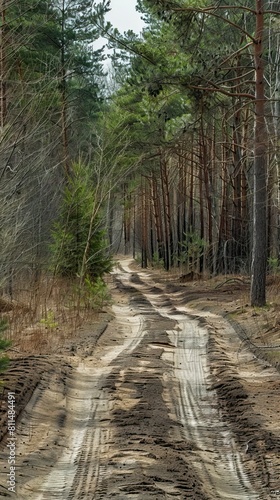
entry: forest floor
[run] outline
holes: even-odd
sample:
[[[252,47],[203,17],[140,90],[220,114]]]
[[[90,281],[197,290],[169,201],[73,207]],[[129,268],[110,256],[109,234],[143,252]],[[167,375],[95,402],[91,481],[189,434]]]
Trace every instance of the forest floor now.
[[[67,334],[54,324],[45,326],[46,331],[28,330],[29,341],[24,338],[11,348],[9,369],[1,377],[3,381],[0,414],[0,498],[35,499],[97,499],[140,500],[159,499],[272,499],[280,497],[280,318],[279,277],[268,277],[268,305],[260,310],[249,306],[249,286],[247,277],[233,276],[180,283],[179,275],[153,269],[143,270],[127,258],[122,258],[109,279],[113,304],[79,328],[70,328]],[[8,391],[15,392],[16,440],[7,431]],[[11,442],[16,447],[15,494],[11,485]]]

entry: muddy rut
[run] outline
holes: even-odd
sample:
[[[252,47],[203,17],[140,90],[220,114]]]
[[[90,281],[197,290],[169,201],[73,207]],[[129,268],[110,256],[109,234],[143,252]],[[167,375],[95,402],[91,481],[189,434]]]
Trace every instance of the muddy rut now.
[[[219,409],[217,393],[212,387],[207,349],[209,333],[203,317],[192,313],[176,301],[176,295],[168,294],[161,285],[156,285],[146,273],[132,273],[127,260],[123,262],[113,273],[114,285],[113,295],[115,300],[113,310],[115,317],[101,337],[90,355],[64,359],[72,366],[67,374],[54,373],[47,384],[39,384],[17,423],[17,495],[1,489],[1,497],[36,500],[129,499],[149,500],[154,499],[241,499],[248,500],[269,498],[251,470],[247,468],[231,428]],[[5,440],[1,446],[1,461],[5,462]]]

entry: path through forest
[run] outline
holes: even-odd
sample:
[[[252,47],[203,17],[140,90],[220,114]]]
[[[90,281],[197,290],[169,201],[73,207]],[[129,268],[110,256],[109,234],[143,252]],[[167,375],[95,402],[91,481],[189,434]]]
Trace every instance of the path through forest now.
[[[159,499],[238,499],[243,500],[274,498],[272,489],[268,495],[268,484],[264,484],[257,468],[252,466],[254,459],[239,442],[220,408],[209,360],[209,324],[213,325],[222,321],[217,315],[207,312],[194,312],[181,303],[176,293],[169,293],[163,285],[155,282],[147,272],[131,271],[129,260],[123,260],[113,273],[114,317],[90,354],[64,358],[71,368],[67,374],[57,372],[45,383],[40,383],[17,423],[17,494],[5,492],[11,498],[38,500],[99,499],[140,500]],[[5,439],[1,447],[1,460],[5,461]]]

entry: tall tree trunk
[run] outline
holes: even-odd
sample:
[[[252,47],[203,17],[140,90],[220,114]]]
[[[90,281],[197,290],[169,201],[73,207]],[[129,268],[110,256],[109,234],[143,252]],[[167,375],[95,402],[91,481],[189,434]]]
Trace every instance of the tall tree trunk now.
[[[209,165],[208,159],[209,151],[207,147],[205,134],[203,122],[203,113],[201,114],[200,135],[201,147],[200,153],[202,169],[203,181],[204,181],[205,197],[207,213],[208,235],[208,245],[207,264],[212,274],[213,270],[213,234],[212,203],[210,186]]]
[[[182,245],[185,238],[186,228],[186,178],[187,174],[186,169],[186,161],[184,157],[184,143],[182,143],[179,153],[179,160],[178,165],[179,171],[178,175],[177,200],[177,242],[176,247],[177,261],[177,265],[179,265],[181,261]]]
[[[194,223],[195,223],[194,212],[194,150],[195,146],[194,145],[194,134],[192,134],[191,143],[192,144],[191,149],[190,167],[189,180],[189,203],[188,224],[188,232],[191,232],[195,230]]]
[[[242,252],[242,258],[246,265],[246,269],[248,269],[250,264],[250,241],[248,236],[249,232],[248,222],[249,218],[248,207],[248,182],[247,178],[248,172],[248,163],[249,161],[247,153],[248,149],[249,134],[248,132],[249,128],[250,112],[249,107],[246,108],[243,120],[243,150],[242,154],[243,158],[242,163],[241,193],[241,209],[242,231],[242,243],[243,247]]]
[[[266,299],[266,276],[267,254],[267,193],[266,182],[267,178],[266,171],[266,135],[265,112],[264,74],[263,51],[264,13],[264,4],[263,0],[256,0],[256,31],[254,45],[255,73],[256,82],[255,99],[255,126],[254,149],[254,172],[253,170],[254,182],[253,217],[253,244],[251,274],[251,306],[261,306],[265,305]]]
[[[7,92],[6,83],[7,76],[6,73],[6,10],[5,12],[6,6],[6,0],[0,0],[1,17],[0,38],[0,127],[2,130],[6,122],[7,107],[7,103],[6,90]]]
[[[131,193],[128,192],[127,188],[127,184],[123,184],[123,198],[124,202],[123,219],[123,223],[124,245],[124,251],[125,255],[129,254],[131,249],[130,247],[131,233]]]
[[[63,0],[62,8],[61,29],[61,83],[60,81],[61,89],[61,127],[62,141],[63,159],[63,163],[66,179],[70,173],[69,158],[68,137],[67,110],[67,77],[66,68],[65,45],[65,11],[66,7],[65,5],[65,1]]]
[[[147,268],[148,264],[147,247],[147,221],[148,217],[147,210],[147,206],[146,195],[147,197],[146,188],[146,180],[141,175],[141,185],[142,189],[141,190],[142,208],[141,213],[142,211],[141,224],[141,231],[142,235],[141,242],[141,264],[142,268]]]
[[[233,194],[233,207],[232,230],[232,248],[233,252],[232,259],[232,265],[231,272],[235,273],[239,271],[240,267],[241,250],[242,240],[242,228],[241,205],[241,190],[242,168],[242,114],[239,101],[237,101],[233,122],[233,134],[232,138],[233,142],[232,146],[233,152],[233,172],[232,176]]]
[[[155,226],[153,218],[153,214],[151,196],[151,186],[149,183],[149,194],[148,198],[149,212],[149,253],[151,261],[154,262],[154,260],[156,244],[155,234],[156,234],[155,230]]]
[[[156,232],[157,242],[157,247],[159,261],[164,256],[163,251],[164,246],[163,239],[163,220],[161,216],[161,210],[160,199],[158,189],[157,180],[155,175],[153,172],[151,180],[151,190],[152,204],[154,220]]]
[[[205,224],[204,217],[204,198],[203,181],[202,176],[203,174],[200,170],[199,175],[199,188],[200,218],[200,236],[201,240],[203,240],[205,236],[205,232],[204,225]],[[205,263],[206,259],[204,251],[200,258],[199,271],[203,272],[205,268]]]
[[[163,151],[161,154],[161,182],[163,203],[164,233],[164,237],[165,255],[164,260],[165,268],[167,271],[171,268],[173,253],[173,237],[171,227],[171,216],[170,197],[168,180],[167,167],[167,160]]]
[[[221,156],[222,160],[221,192],[220,213],[219,232],[218,239],[220,259],[219,266],[219,271],[228,274],[228,257],[227,253],[228,227],[228,197],[229,199],[228,192],[229,187],[228,170],[227,165],[230,163],[229,158],[229,153],[227,144],[228,140],[227,128],[224,120],[223,127],[223,135]]]

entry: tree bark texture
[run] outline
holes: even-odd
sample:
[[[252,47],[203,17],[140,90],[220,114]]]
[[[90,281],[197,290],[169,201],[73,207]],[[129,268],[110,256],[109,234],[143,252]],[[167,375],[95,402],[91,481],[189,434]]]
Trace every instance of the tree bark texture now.
[[[7,98],[6,94],[7,90],[6,85],[6,81],[7,77],[6,72],[6,16],[5,8],[6,10],[6,0],[1,0],[0,4],[1,12],[1,17],[0,40],[0,126],[2,130],[6,122],[7,108]]]
[[[255,74],[256,79],[255,84],[256,88],[255,93],[255,126],[254,149],[254,170],[253,174],[254,180],[253,219],[253,244],[251,274],[251,306],[261,306],[265,305],[266,299],[266,277],[267,255],[267,189],[266,184],[267,180],[266,165],[266,135],[265,112],[264,74],[263,51],[264,13],[264,4],[263,0],[256,0],[256,32],[254,44]]]

